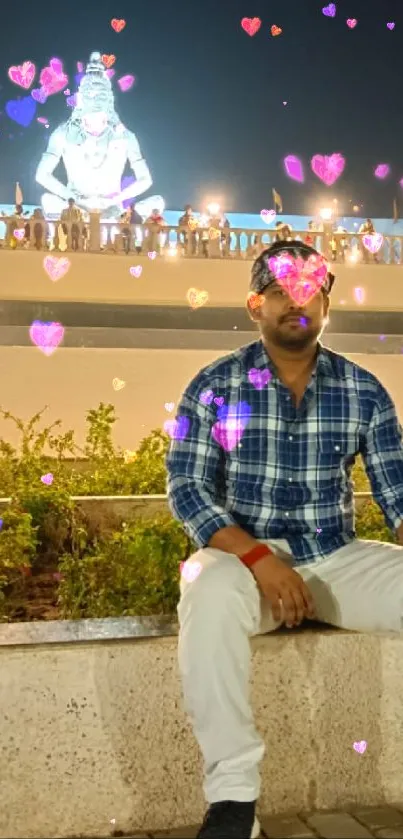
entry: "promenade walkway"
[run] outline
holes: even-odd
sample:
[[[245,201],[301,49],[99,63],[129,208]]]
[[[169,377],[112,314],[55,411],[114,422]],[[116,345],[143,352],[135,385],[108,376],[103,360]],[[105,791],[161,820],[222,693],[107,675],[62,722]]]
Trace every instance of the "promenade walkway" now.
[[[314,812],[307,814],[285,814],[274,817],[270,816],[260,816],[262,839],[375,839],[403,839],[403,803],[400,809],[384,806],[374,808],[362,807],[351,811],[343,810],[327,812]],[[195,839],[199,826],[195,825],[164,831],[135,833],[125,837],[121,832],[111,833],[112,837],[119,836],[123,839],[162,839],[167,836],[171,839]]]

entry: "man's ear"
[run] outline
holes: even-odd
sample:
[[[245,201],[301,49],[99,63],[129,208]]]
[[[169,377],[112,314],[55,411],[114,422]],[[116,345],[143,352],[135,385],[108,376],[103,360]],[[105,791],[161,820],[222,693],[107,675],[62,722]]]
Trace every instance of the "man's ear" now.
[[[247,299],[247,309],[251,320],[256,321],[260,321],[260,309],[263,303],[264,298],[263,295],[253,292],[249,292]]]

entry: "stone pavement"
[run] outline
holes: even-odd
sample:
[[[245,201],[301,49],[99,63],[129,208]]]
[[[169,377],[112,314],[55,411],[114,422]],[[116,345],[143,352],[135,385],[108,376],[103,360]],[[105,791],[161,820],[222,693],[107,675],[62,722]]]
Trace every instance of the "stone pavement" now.
[[[297,815],[259,816],[262,839],[374,839],[403,839],[403,803],[401,809],[385,806],[356,808],[349,811],[323,811]],[[195,839],[199,825],[163,831],[137,833],[127,836],[117,831],[111,836],[125,839]]]

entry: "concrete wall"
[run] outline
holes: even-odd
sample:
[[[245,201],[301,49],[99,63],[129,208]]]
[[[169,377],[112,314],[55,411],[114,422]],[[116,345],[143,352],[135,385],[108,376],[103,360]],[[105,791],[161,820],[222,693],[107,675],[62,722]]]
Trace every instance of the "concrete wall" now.
[[[85,413],[102,402],[114,404],[119,420],[115,427],[115,442],[125,448],[133,450],[140,440],[154,428],[161,427],[169,415],[164,406],[166,402],[177,402],[182,390],[199,369],[227,352],[213,350],[185,350],[59,349],[49,358],[33,347],[0,347],[1,394],[0,403],[3,408],[26,420],[46,405],[51,406],[45,415],[46,424],[60,418],[64,429],[75,429],[78,444],[83,445],[85,432]],[[403,424],[403,355],[348,355],[350,359],[376,374],[394,398],[400,419]],[[0,436],[11,442],[18,441],[18,434],[13,423],[0,419]],[[115,377],[127,383],[121,391],[115,391],[112,382]]]
[[[40,627],[42,642],[3,639],[14,627],[0,627],[0,839],[45,839],[74,836],[101,837],[201,823],[204,808],[201,757],[183,706],[177,663],[177,638],[128,638],[114,641],[109,628],[134,620],[127,618],[108,621],[77,621],[92,625],[92,641],[64,643],[66,631],[57,636],[57,621]],[[301,629],[252,639],[251,702],[257,725],[267,749],[261,765],[262,785],[258,811],[268,813],[385,804],[403,805],[403,753],[400,742],[403,725],[403,635],[368,635],[330,630]],[[361,740],[368,742],[365,755],[357,754],[352,745]],[[17,635],[38,633],[35,623]],[[73,627],[72,637],[80,637],[79,626]]]
[[[153,262],[147,256],[99,254],[67,254],[72,266],[60,281],[52,282],[43,268],[44,254],[39,252],[2,250],[0,254],[0,298],[8,300],[76,301],[106,303],[128,303],[189,306],[185,296],[190,286],[205,290],[210,294],[206,306],[243,306],[247,295],[252,261],[243,259],[214,259],[156,258]],[[403,311],[403,266],[361,265],[335,265],[337,278],[332,297],[332,307]],[[354,287],[364,287],[366,296],[363,304],[356,304],[354,297]],[[130,266],[143,265],[143,272],[138,280],[129,274]]]

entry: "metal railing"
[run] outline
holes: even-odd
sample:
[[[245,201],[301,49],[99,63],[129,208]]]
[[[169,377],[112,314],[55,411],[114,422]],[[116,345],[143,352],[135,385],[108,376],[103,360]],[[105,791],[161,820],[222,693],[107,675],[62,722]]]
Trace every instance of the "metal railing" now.
[[[194,230],[172,225],[161,226],[154,224],[131,225],[125,222],[101,221],[98,213],[91,213],[87,220],[76,223],[37,218],[26,219],[0,216],[5,231],[4,238],[0,240],[0,248],[15,250],[27,249],[45,251],[68,252],[74,251],[94,253],[141,254],[146,256],[171,258],[180,257],[202,259],[208,258],[223,259],[254,259],[276,239],[277,231],[240,228],[198,228]],[[363,234],[301,231],[294,230],[292,237],[303,241],[307,240],[330,260],[339,263],[350,263],[403,265],[403,235],[385,234],[380,248],[377,253],[371,253],[363,244]]]

